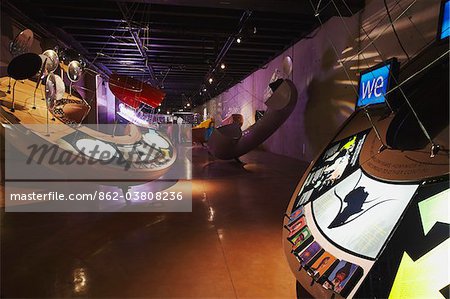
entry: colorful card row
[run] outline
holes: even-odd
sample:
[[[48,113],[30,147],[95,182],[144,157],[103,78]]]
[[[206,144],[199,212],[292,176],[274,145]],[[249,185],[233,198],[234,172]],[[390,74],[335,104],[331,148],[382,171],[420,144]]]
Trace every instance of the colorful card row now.
[[[345,297],[347,296],[362,276],[363,272],[362,268],[355,264],[342,260],[338,259],[330,253],[324,250],[315,240],[306,224],[303,205],[289,216],[288,224],[284,226],[289,232],[287,240],[293,245],[291,251],[300,263],[299,271],[303,268],[317,283],[321,284],[324,288],[329,289]]]

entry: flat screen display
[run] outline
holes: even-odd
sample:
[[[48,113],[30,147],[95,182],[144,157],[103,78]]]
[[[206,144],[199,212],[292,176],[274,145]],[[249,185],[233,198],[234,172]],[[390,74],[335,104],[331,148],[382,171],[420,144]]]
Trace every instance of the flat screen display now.
[[[361,107],[369,105],[380,104],[386,102],[386,93],[389,89],[390,79],[390,75],[393,67],[391,63],[383,64],[361,73],[359,83],[359,89],[358,94],[357,107]]]
[[[444,1],[441,14],[441,19],[439,31],[439,37],[441,40],[449,37],[450,33],[450,1]]]
[[[327,238],[341,248],[358,255],[370,258],[376,258],[381,250],[414,194],[419,184],[391,184],[378,181],[367,176],[359,169],[311,203],[314,217],[319,228]]]

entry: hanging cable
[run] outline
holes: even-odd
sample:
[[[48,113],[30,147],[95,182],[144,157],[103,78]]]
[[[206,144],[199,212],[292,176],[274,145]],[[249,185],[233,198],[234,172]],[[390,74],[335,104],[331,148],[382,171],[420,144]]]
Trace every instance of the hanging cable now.
[[[428,131],[423,124],[419,117],[408,98],[405,93],[401,87],[398,88],[402,96],[405,100],[411,111],[412,111],[413,115],[416,119],[421,130],[425,136],[429,141],[431,145],[431,153],[430,157],[435,157],[436,153],[440,150],[440,146],[439,145],[434,143]],[[398,20],[402,15],[404,15],[409,8],[417,2],[413,1],[395,20],[394,22]],[[387,61],[386,60],[381,53],[381,52],[377,50],[379,54],[383,61]],[[391,77],[395,83],[395,85],[400,85],[397,83],[399,83],[395,77]],[[370,41],[369,45],[370,44],[375,42],[374,41],[381,35],[378,35],[374,40],[370,40],[370,37],[368,37]],[[364,47],[364,49],[358,52],[361,52],[368,47]],[[387,28],[381,32],[383,33]],[[391,21],[391,25],[393,24]]]
[[[326,37],[328,41],[331,45],[336,56],[342,66],[347,78],[349,81],[354,92],[356,96],[358,96],[358,92],[356,88],[353,83],[353,81],[350,76],[344,64],[344,63],[339,60],[339,53],[333,41],[329,38],[328,34],[325,34]],[[315,11],[315,15],[319,22],[321,28],[323,27],[323,23],[320,17],[320,13],[319,11]],[[313,0],[309,0],[310,3],[313,9],[315,9],[315,7],[312,1]]]
[[[390,12],[390,11],[386,2],[386,0],[383,0],[384,4],[387,14],[390,23],[397,40],[401,48],[405,54],[407,58],[408,62],[410,59],[410,57],[407,52],[403,46],[403,45],[400,39],[393,23],[392,18]]]
[[[341,12],[336,4],[334,0],[331,0],[339,16],[342,23],[343,23],[344,27],[346,30],[348,35],[354,39],[356,40],[352,33],[351,33],[349,28],[347,24],[344,20],[344,18]],[[361,52],[361,57],[362,55],[363,60],[368,68],[372,67],[371,66],[368,61],[363,52]],[[373,45],[378,54],[384,61],[383,56],[374,43]],[[389,101],[386,101],[386,103],[389,109],[390,109],[392,113],[394,112],[391,105],[390,105]],[[372,75],[373,79],[375,79],[375,77],[373,73],[369,73]],[[365,32],[364,28],[361,29]],[[370,38],[368,35],[369,40],[370,42]],[[359,56],[358,58],[358,63],[359,61]]]
[[[361,55],[361,53],[368,49],[371,45],[373,45],[376,40],[381,37],[388,28],[392,26],[389,24],[379,32],[376,37],[372,39],[371,38],[369,43],[354,55],[346,60],[351,60],[360,55]],[[403,12],[394,19],[393,22],[394,23],[400,19],[417,1],[418,0],[414,0],[405,8]]]
[[[419,35],[424,43],[425,44],[429,44],[424,36],[424,35],[419,29],[415,23],[413,21],[410,15],[406,14],[407,18],[414,28],[419,34]],[[396,4],[396,6],[400,7],[401,11],[403,8],[399,2],[399,0],[395,0]]]

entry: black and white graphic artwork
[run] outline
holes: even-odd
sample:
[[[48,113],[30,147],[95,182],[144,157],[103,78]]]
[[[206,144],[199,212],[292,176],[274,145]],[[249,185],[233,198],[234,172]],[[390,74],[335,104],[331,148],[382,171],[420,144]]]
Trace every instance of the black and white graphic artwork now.
[[[378,181],[367,176],[359,169],[315,200],[312,204],[313,213],[317,224],[322,231],[331,241],[352,252],[366,257],[375,258],[380,252],[383,246],[415,192],[418,186],[417,184],[391,184]]]

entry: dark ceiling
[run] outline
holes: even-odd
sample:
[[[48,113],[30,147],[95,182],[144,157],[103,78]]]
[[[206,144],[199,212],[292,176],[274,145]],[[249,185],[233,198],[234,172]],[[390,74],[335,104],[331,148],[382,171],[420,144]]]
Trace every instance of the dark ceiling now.
[[[72,47],[84,54],[86,58],[108,74],[115,72],[142,78],[163,87],[167,95],[164,106],[173,109],[181,108],[189,100],[195,105],[227,89],[241,80],[292,44],[305,37],[319,25],[315,17],[309,0],[170,0],[124,1],[93,0],[87,1],[52,1],[16,0],[14,1],[2,1],[2,8],[28,18]],[[364,7],[364,0],[333,0],[343,14],[348,16]],[[320,4],[320,18],[324,21],[338,14],[331,0],[311,0],[314,5]],[[223,71],[219,66],[222,62],[227,66]],[[236,41],[237,37],[243,38],[239,45]],[[209,76],[214,79],[211,85],[208,81]],[[202,92],[205,86],[208,92]]]

